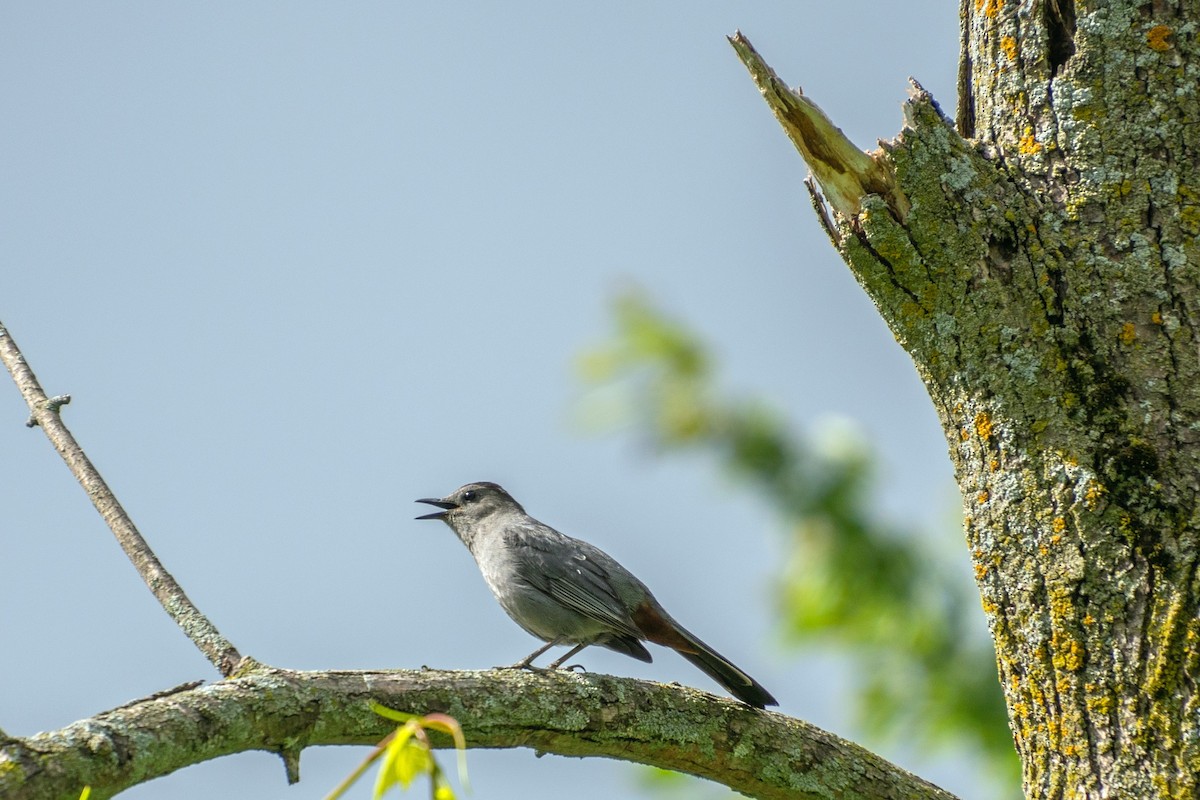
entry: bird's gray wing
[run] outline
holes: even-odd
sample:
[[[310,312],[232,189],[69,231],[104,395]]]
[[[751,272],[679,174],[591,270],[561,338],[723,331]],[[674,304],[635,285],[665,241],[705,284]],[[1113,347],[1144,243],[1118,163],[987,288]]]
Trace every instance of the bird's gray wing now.
[[[523,560],[528,571],[524,577],[529,584],[568,608],[611,627],[615,633],[639,639],[643,637],[613,587],[611,576],[614,569],[623,570],[611,557],[591,545],[564,535],[544,525],[536,535],[518,536]]]

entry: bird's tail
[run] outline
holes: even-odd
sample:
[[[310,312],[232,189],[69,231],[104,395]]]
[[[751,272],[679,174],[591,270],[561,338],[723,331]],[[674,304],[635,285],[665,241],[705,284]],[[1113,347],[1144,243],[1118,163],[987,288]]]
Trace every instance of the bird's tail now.
[[[682,627],[677,627],[677,632],[692,646],[687,650],[675,647],[677,652],[726,688],[734,697],[751,706],[762,709],[766,706],[778,705],[776,699],[760,684],[746,673]]]
[[[778,705],[777,701],[761,684],[680,625],[651,598],[634,609],[632,618],[643,637],[652,642],[672,648],[682,655],[723,686],[735,697],[751,706],[761,709],[768,705]]]

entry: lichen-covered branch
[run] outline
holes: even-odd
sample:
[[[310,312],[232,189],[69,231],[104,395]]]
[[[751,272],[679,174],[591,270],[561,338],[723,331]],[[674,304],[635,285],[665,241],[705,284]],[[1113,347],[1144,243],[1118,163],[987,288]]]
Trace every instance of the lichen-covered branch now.
[[[89,497],[152,592],[175,622],[223,675],[228,676],[237,668],[243,657],[193,603],[155,555],[100,474],[62,420],[60,412],[68,397],[48,397],[7,329],[0,322],[0,359],[9,371],[31,412],[30,423],[42,429]]]
[[[410,671],[378,672],[300,672],[260,669],[241,677],[125,706],[52,732],[10,741],[0,747],[0,796],[47,800],[78,796],[81,786],[91,785],[96,800],[109,797],[127,787],[209,759],[251,749],[290,754],[294,760],[303,748],[318,745],[375,744],[387,733],[390,724],[369,710],[367,700],[412,713],[445,712],[460,721],[470,747],[523,747],[568,756],[602,756],[662,767],[715,780],[754,798],[809,798],[953,800],[953,796],[853,744],[794,719],[689,689],[603,675],[562,672],[544,674],[510,670],[478,672]]]
[[[387,724],[368,710],[367,700],[421,714],[442,710],[461,722],[473,747],[528,747],[558,754],[620,758],[709,778],[751,796],[767,798],[876,797],[952,800],[950,795],[862,749],[796,720],[690,690],[624,679],[571,673],[534,674],[510,670],[481,673],[409,672],[369,673],[304,673],[268,668],[240,655],[197,610],[153,554],[58,415],[67,398],[48,398],[6,329],[0,326],[0,355],[30,407],[33,423],[40,425],[76,475],[159,601],[201,650],[231,679],[201,688],[186,684],[55,731],[22,738],[0,733],[0,796],[36,800],[78,796],[86,785],[98,799],[204,760],[258,748],[281,755],[288,781],[298,780],[300,755],[305,747],[330,744],[373,744],[385,735]]]

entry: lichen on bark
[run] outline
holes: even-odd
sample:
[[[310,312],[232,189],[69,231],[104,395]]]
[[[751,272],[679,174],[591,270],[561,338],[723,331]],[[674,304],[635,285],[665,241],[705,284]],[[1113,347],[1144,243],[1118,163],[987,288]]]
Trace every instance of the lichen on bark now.
[[[958,129],[919,86],[906,106],[906,128],[872,158],[891,171],[910,207],[900,216],[884,197],[866,195],[853,214],[833,213],[833,236],[850,268],[912,358],[938,410],[964,500],[967,542],[996,647],[999,671],[1029,797],[1194,797],[1200,768],[1200,580],[1197,576],[1200,476],[1200,259],[1196,239],[1200,224],[1199,4],[965,1]]]

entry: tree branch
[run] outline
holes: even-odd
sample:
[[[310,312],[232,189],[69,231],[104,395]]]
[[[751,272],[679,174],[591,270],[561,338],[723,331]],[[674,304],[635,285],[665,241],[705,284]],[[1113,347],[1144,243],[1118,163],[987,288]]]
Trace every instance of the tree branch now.
[[[786,87],[739,30],[729,40],[779,122],[817,179],[834,210],[847,217],[854,217],[860,210],[862,198],[868,194],[877,194],[883,197],[894,214],[902,221],[910,211],[910,204],[897,184],[894,173],[886,160],[876,158],[855,146],[821,109],[799,90]]]
[[[77,795],[83,785],[91,785],[98,800],[136,784],[209,759],[249,750],[298,753],[306,746],[340,744],[373,745],[390,730],[390,723],[368,710],[368,699],[411,713],[445,712],[460,721],[470,747],[523,747],[568,756],[605,756],[698,775],[757,798],[899,798],[954,800],[953,796],[863,749],[801,721],[690,689],[598,674],[534,673],[510,670],[473,671],[301,672],[259,668],[241,677],[128,705],[54,731],[10,742],[0,749],[0,795],[39,800]],[[448,739],[434,739],[437,746],[451,746]]]
[[[172,576],[166,571],[103,479],[61,419],[60,407],[70,401],[69,396],[48,397],[7,329],[0,322],[0,359],[8,370],[31,411],[29,426],[40,426],[82,486],[140,575],[163,607],[176,623],[223,675],[230,676],[243,658],[236,649],[195,606]]]
[[[23,738],[0,735],[0,797],[55,798],[78,796],[82,786],[91,786],[97,800],[192,764],[246,750],[265,750],[283,756],[288,781],[299,780],[299,755],[308,745],[374,744],[388,732],[389,723],[368,710],[367,700],[414,713],[445,712],[460,721],[472,747],[528,747],[561,755],[617,758],[706,777],[751,796],[765,798],[916,798],[954,800],[952,796],[859,747],[800,721],[688,689],[608,676],[565,672],[538,674],[509,670],[481,672],[298,672],[269,668],[241,656],[193,604],[158,560],[60,418],[59,409],[70,397],[48,398],[7,330],[0,324],[0,355],[31,410],[30,424],[40,426],[76,476],[163,607],[223,674],[238,677],[200,688],[187,683],[54,731]]]

